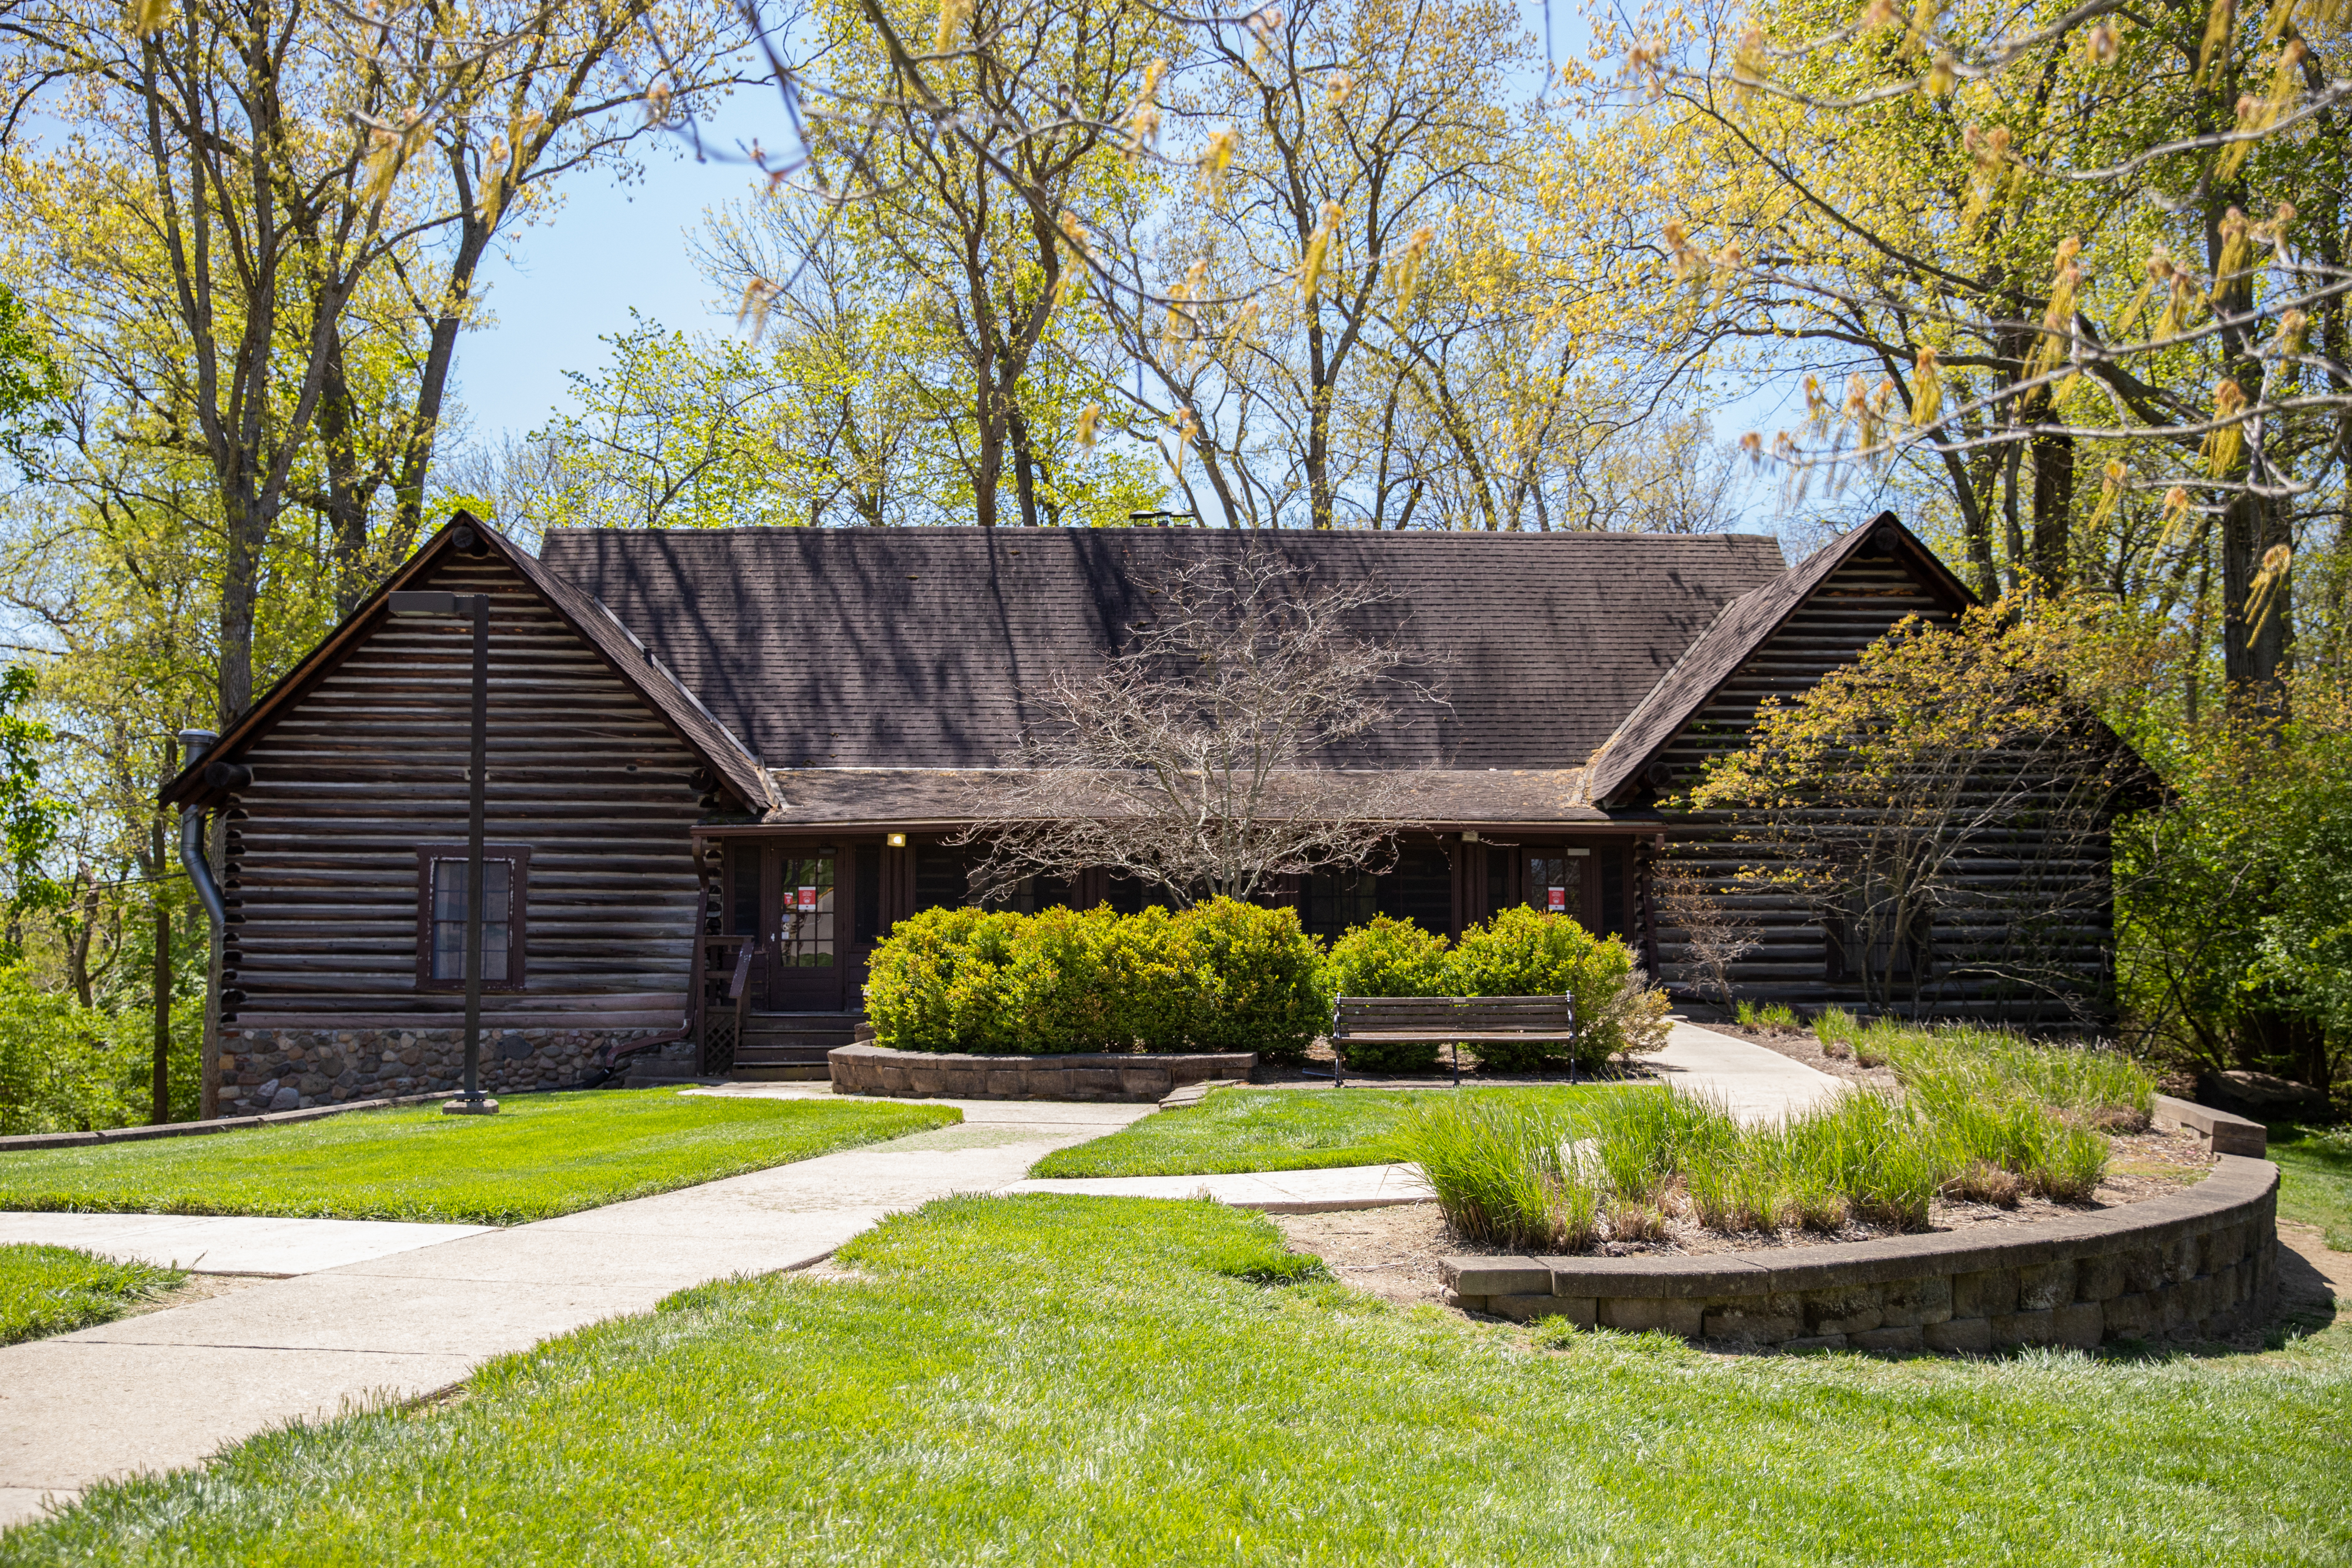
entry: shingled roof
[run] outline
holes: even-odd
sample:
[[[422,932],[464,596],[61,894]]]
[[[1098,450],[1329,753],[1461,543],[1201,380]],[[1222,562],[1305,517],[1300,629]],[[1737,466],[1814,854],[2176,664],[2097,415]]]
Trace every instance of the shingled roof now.
[[[1446,702],[1335,760],[1346,765],[1508,770],[1574,768],[1618,727],[1729,603],[1785,572],[1778,543],[1769,537],[1324,532],[1254,535],[1195,529],[757,528],[703,530],[553,529],[544,538],[541,563],[605,607],[772,768],[957,769],[1000,766],[1018,752],[1024,698],[1054,668],[1085,667],[1108,655],[1165,573],[1202,559],[1269,549],[1318,581],[1378,580],[1398,595],[1366,624],[1443,665]],[[811,792],[804,779],[785,785],[784,799]]]
[[[1640,702],[1591,758],[1587,784],[1590,800],[1605,803],[1637,779],[1647,764],[1838,568],[1863,552],[1900,556],[1916,576],[1956,606],[1976,602],[1971,591],[1888,511],[1866,527],[1855,528],[1821,549],[1798,566],[1778,575],[1732,601]]]

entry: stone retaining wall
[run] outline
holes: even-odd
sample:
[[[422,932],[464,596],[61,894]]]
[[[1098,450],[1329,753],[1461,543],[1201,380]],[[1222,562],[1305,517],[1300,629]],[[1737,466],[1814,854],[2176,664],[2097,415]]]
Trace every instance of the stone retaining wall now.
[[[453,1093],[462,1082],[463,1029],[388,1030],[243,1030],[224,1033],[220,1063],[219,1115],[236,1116],[388,1096]],[[658,1030],[553,1029],[483,1030],[479,1067],[482,1087],[491,1094],[567,1086],[581,1080],[593,1059],[614,1043],[643,1039]],[[691,1055],[690,1043],[669,1048]]]
[[[1442,1263],[1451,1302],[1466,1310],[1519,1320],[1561,1315],[1581,1327],[1666,1331],[1689,1339],[1791,1350],[1987,1352],[2027,1343],[2094,1347],[2116,1339],[2214,1338],[2267,1318],[2274,1297],[2276,1166],[2264,1160],[2224,1155],[2203,1182],[2177,1194],[2046,1223],[1901,1237],[1866,1242],[1685,1257],[1450,1258]]]
[[[1178,1087],[1213,1079],[1247,1080],[1256,1063],[1255,1054],[1066,1054],[1027,1057],[905,1051],[863,1043],[833,1049],[828,1054],[830,1075],[836,1092],[908,1097],[1142,1102],[1160,1100]]]

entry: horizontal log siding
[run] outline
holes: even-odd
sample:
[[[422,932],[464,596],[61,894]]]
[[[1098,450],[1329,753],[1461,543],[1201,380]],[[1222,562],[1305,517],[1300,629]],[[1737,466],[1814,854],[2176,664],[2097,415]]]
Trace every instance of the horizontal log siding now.
[[[1895,561],[1856,559],[1836,571],[1660,753],[1679,790],[1697,779],[1706,758],[1738,747],[1768,695],[1791,701],[1909,615],[1948,625],[1955,616]],[[2015,909],[2036,879],[2060,877],[2103,887],[2109,873],[2108,841],[2103,831],[2069,863],[2046,855],[2042,833],[2022,826],[2001,839],[1982,839],[1961,873],[1982,895],[1971,904],[1938,911],[1933,931],[1930,976],[1923,985],[1918,1011],[1940,1017],[1975,1017],[2042,1025],[2082,1021],[2065,1004],[2049,996],[2020,997],[2016,983],[1969,970],[1994,968],[2014,956]],[[1758,918],[1760,946],[1732,968],[1734,996],[1758,1002],[1866,1009],[1862,983],[1828,979],[1828,937],[1814,909],[1795,896],[1763,894],[1733,901]],[[2060,931],[2038,930],[2036,937],[2062,939],[2037,961],[2077,980],[2082,997],[2102,1003],[2111,979],[2112,908],[2103,896]],[[1718,817],[1670,813],[1665,856],[1727,878],[1752,861]],[[1686,966],[1685,934],[1649,907],[1644,876],[1643,918],[1653,934],[1653,964],[1679,997],[1705,1003],[1704,980]]]
[[[463,1018],[463,992],[417,989],[417,848],[466,841],[471,677],[471,622],[405,616],[390,619],[290,710],[248,754],[255,780],[230,809],[226,885],[232,917],[227,986],[246,993],[223,1021],[235,1030],[449,1027]],[[676,1027],[684,1017],[698,894],[690,842],[698,810],[692,754],[509,568],[459,557],[432,575],[432,589],[492,594],[487,839],[530,845],[525,990],[484,995],[488,1028],[647,1030]]]

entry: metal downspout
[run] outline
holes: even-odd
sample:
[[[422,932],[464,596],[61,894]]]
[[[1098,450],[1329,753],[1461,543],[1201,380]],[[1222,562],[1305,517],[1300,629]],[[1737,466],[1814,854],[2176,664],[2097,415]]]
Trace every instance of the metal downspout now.
[[[201,807],[192,805],[183,809],[178,852],[208,914],[215,935],[225,932],[226,910],[221,893],[213,879],[203,844],[205,814]]]
[[[209,916],[209,934],[203,1034],[199,1055],[201,1092],[199,1116],[207,1120],[220,1113],[221,1005],[220,997],[226,946],[226,908],[222,894],[213,876],[206,850],[205,810],[192,804],[182,810],[180,841],[181,859]],[[179,732],[188,765],[192,765],[210,749],[218,737],[212,732],[199,729]]]
[[[205,811],[200,806],[189,805],[181,813],[179,849],[180,859],[208,914],[215,936],[225,936],[226,909],[221,892],[214,880],[203,841]],[[212,731],[189,729],[180,732],[179,738],[186,748],[185,760],[190,766],[199,759],[218,737]]]

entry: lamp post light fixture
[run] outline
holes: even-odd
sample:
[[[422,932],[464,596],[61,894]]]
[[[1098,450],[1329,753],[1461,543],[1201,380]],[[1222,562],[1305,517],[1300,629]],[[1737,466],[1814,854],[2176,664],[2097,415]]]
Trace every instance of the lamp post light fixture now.
[[[463,1070],[462,1094],[444,1103],[443,1112],[451,1114],[495,1114],[499,1103],[484,1095],[479,1085],[480,1020],[486,909],[485,851],[489,598],[487,594],[461,595],[450,592],[403,591],[387,595],[392,613],[470,618],[473,635]]]

